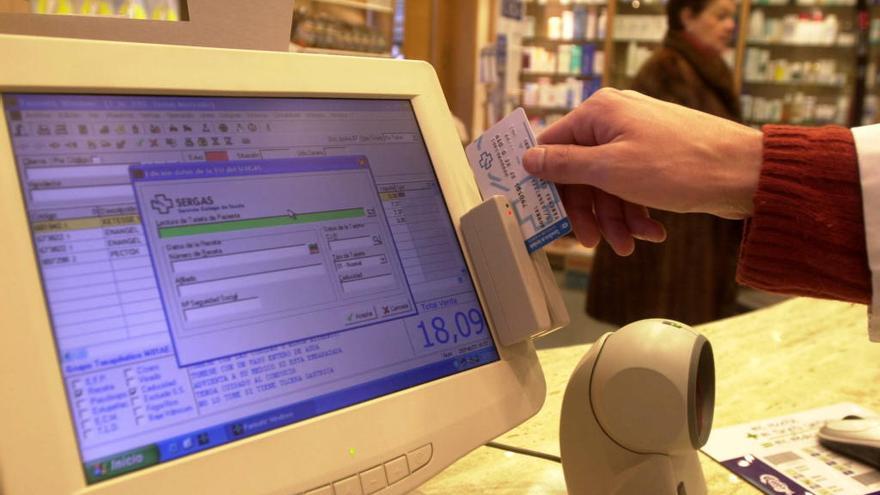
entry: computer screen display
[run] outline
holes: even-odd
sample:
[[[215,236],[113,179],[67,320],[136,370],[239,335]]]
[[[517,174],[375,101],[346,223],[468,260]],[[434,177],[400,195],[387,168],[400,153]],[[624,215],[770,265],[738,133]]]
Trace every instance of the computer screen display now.
[[[34,94],[3,94],[5,114],[87,483],[94,483],[297,422],[499,360],[410,102],[401,100]]]

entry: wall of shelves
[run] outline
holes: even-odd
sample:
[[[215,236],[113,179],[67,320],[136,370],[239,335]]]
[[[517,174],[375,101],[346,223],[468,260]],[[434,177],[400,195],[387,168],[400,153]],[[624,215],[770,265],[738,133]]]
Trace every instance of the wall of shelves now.
[[[524,29],[522,39],[522,70],[520,74],[521,94],[520,102],[533,120],[533,125],[539,129],[565,114],[590,95],[601,87],[608,84],[607,74],[608,64],[607,54],[610,47],[608,34],[609,22],[614,7],[603,0],[540,1],[542,0],[525,1]]]
[[[615,15],[611,20],[614,43],[610,52],[613,61],[610,72],[609,84],[614,87],[623,88],[629,88],[633,79],[642,65],[659,46],[666,32],[665,2],[654,0],[618,0]]]
[[[855,0],[745,0],[739,3],[737,35],[726,58],[733,68],[736,86],[742,95],[744,120],[749,124],[782,123],[817,125],[832,123],[857,126],[856,110],[862,109],[861,121],[880,122],[880,0],[867,0],[871,20],[864,95],[863,101],[859,90],[860,7]],[[560,117],[601,86],[627,88],[640,67],[659,45],[666,30],[665,0],[614,0],[610,2],[578,0],[526,0],[525,9],[520,101],[538,128]],[[593,51],[593,67],[575,61],[588,49]]]
[[[857,20],[858,12],[854,0],[836,0],[829,2],[818,2],[811,0],[789,1],[756,2],[750,5],[746,27],[747,33],[741,59],[741,88],[744,120],[753,125],[768,123],[784,123],[808,125],[850,124],[857,70]]]

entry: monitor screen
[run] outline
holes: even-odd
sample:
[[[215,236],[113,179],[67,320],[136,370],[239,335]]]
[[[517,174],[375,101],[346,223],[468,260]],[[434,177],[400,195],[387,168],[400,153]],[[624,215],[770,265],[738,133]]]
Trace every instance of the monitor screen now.
[[[94,483],[284,426],[499,360],[411,105],[408,100],[198,97],[119,95],[4,94],[5,113],[87,483]]]

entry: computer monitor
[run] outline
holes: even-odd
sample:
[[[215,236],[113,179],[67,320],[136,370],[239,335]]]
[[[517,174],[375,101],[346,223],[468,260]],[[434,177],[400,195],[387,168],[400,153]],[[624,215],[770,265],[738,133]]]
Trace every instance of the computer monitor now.
[[[406,493],[462,456],[534,414],[544,401],[544,381],[531,343],[502,347],[472,272],[459,230],[460,216],[481,202],[436,76],[429,65],[415,62],[0,35],[3,69],[0,73],[0,216],[3,233],[0,275],[0,492],[9,495],[40,493],[252,493]]]

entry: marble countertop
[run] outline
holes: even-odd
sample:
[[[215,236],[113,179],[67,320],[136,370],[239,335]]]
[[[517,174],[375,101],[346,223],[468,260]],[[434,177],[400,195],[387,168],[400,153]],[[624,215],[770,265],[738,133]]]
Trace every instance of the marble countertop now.
[[[880,345],[868,342],[865,306],[800,297],[762,310],[696,327],[712,342],[716,363],[716,404],[713,427],[721,427],[843,402],[852,402],[880,412]],[[486,447],[481,447],[461,459],[419,489],[420,494],[476,493],[509,494],[566,494],[561,464]],[[496,440],[501,443],[559,455],[558,424],[563,392],[573,368],[591,345],[587,344],[538,351],[547,383],[547,402],[536,416]],[[710,494],[755,494],[759,492],[701,453],[700,457]]]

